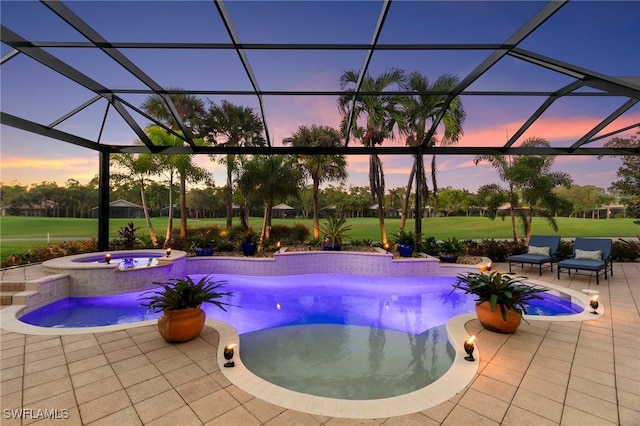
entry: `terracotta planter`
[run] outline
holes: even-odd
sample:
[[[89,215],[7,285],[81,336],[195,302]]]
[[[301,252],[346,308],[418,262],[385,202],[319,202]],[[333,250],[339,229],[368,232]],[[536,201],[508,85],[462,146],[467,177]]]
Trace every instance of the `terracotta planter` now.
[[[161,335],[167,342],[185,342],[195,339],[201,332],[204,326],[206,316],[204,311],[199,307],[197,308],[190,308],[178,310],[165,310],[162,317],[158,318],[158,328]]]
[[[493,312],[490,309],[490,302],[484,302],[480,304],[476,304],[476,311],[478,319],[485,329],[499,333],[508,334],[515,332],[521,323],[522,317],[517,313],[507,309],[507,321],[504,321],[500,311],[500,307],[496,306]]]

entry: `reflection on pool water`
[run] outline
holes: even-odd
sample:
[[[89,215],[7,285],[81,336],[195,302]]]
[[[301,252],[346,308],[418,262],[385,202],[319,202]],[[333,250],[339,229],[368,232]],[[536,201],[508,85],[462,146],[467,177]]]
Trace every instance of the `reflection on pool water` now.
[[[227,312],[208,304],[203,305],[208,317],[229,323],[241,334],[259,330],[290,325],[311,324],[345,324],[387,329],[418,334],[442,324],[455,315],[475,312],[473,298],[458,290],[450,292],[456,277],[414,277],[402,278],[361,276],[337,274],[321,274],[278,276],[250,276],[217,274],[211,276],[214,281],[226,281],[224,290],[233,292]],[[28,313],[19,319],[24,322],[45,327],[82,327],[121,324],[156,318],[160,314],[146,314],[146,308],[139,306],[138,297],[143,291],[109,296],[63,299]],[[533,300],[529,310],[529,315],[564,315],[582,312],[581,307],[571,303],[570,298],[543,293],[543,300]],[[204,275],[191,275],[196,281]]]
[[[240,333],[240,355],[245,366],[255,374],[271,382],[292,390],[325,397],[360,400],[383,398],[404,394],[425,387],[443,375],[451,367],[455,354],[448,342],[445,324],[452,316],[475,312],[473,298],[459,290],[451,291],[455,277],[420,277],[400,278],[326,274],[278,276],[246,276],[217,274],[210,277],[215,281],[226,281],[223,290],[233,292],[227,312],[209,304],[203,307],[209,317],[231,324]],[[161,314],[147,314],[137,301],[143,291],[112,296],[63,299],[22,316],[20,320],[30,324],[48,327],[86,327],[134,322],[156,318]],[[570,297],[560,297],[544,293],[542,301],[534,300],[529,313],[540,315],[563,315],[581,312],[582,308],[571,303]],[[196,281],[205,275],[191,275]]]

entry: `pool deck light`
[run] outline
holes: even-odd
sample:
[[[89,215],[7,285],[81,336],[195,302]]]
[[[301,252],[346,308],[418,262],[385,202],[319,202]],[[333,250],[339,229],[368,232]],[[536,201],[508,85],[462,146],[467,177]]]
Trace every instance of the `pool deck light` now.
[[[466,360],[471,362],[475,361],[474,356],[473,358],[474,347],[475,349],[474,341],[477,337],[473,334],[469,339],[464,342],[464,349],[467,354],[468,355],[463,358]]]
[[[232,359],[234,355],[234,348],[237,344],[229,344],[224,348],[224,352],[223,353],[224,357],[227,361],[224,365],[224,367],[229,368],[231,368],[235,366],[234,360],[233,362]]]

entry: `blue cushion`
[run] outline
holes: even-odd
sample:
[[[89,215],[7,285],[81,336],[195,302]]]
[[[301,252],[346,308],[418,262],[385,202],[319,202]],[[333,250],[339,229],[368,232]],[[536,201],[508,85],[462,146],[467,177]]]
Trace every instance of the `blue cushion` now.
[[[580,269],[584,270],[597,271],[605,267],[605,262],[601,260],[572,259],[569,259],[558,262],[558,268],[575,269]]]

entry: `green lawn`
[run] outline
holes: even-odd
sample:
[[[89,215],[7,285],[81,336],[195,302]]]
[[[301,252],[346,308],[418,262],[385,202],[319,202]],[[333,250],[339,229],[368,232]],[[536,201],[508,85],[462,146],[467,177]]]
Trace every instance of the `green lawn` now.
[[[97,236],[97,219],[49,218],[5,216],[0,219],[0,255],[3,259],[12,253],[25,252],[35,245],[45,245],[48,235],[51,242],[70,240],[85,239]],[[455,237],[462,239],[487,239],[511,238],[510,220],[490,219],[478,217],[423,218],[422,226],[423,236],[432,236],[439,240]],[[559,229],[558,235],[564,238],[585,237],[637,237],[640,233],[640,226],[633,223],[634,219],[614,219],[606,220],[563,218],[557,218]],[[348,239],[370,239],[374,241],[380,241],[378,218],[352,218],[347,221],[353,227]],[[140,234],[146,233],[145,219],[111,219],[110,224],[110,237],[117,237],[117,231],[131,220],[140,230]],[[222,227],[226,224],[224,218],[216,219],[190,219],[187,224],[190,228],[215,224]],[[554,234],[544,218],[534,218],[533,227],[535,234]],[[312,219],[274,219],[273,224],[286,224],[303,223],[311,228]],[[153,218],[152,222],[157,233],[163,236],[166,226],[166,218]],[[400,219],[386,219],[388,236],[398,230]],[[251,218],[251,225],[257,228],[262,224],[262,218]],[[175,229],[179,228],[179,220],[174,220]],[[408,225],[412,230],[415,222],[409,221]]]

